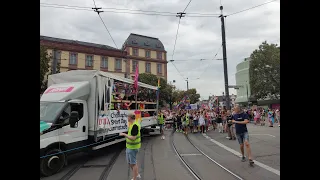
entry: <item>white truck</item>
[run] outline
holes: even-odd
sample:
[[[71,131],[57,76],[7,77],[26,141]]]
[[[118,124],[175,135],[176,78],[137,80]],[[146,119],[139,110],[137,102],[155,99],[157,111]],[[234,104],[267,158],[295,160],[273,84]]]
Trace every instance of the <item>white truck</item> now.
[[[56,173],[62,169],[67,162],[67,155],[82,151],[99,149],[125,140],[125,138],[119,136],[119,132],[127,132],[127,114],[135,112],[143,112],[140,119],[142,129],[148,127],[157,125],[157,102],[156,93],[157,87],[138,82],[139,90],[148,93],[153,97],[143,101],[128,100],[120,100],[121,95],[131,93],[130,89],[132,89],[134,81],[129,79],[118,76],[105,72],[94,70],[75,70],[52,75],[48,76],[48,87],[41,97],[40,102],[40,171],[42,175],[49,176]],[[124,109],[119,109],[118,107],[126,105]],[[139,111],[135,110],[138,105]]]

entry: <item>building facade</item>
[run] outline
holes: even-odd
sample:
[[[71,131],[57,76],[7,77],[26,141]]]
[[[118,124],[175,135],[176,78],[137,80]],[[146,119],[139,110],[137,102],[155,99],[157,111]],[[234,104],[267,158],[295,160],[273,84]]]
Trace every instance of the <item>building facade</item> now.
[[[163,45],[159,39],[135,34],[130,34],[130,35],[125,42],[122,49],[117,49],[113,47],[105,45],[72,40],[43,36],[40,35],[40,45],[46,46],[48,49],[48,54],[51,55],[52,59],[56,59],[60,66],[60,72],[63,72],[71,70],[99,70],[115,74],[116,75],[133,79],[135,71],[136,63],[139,63],[139,73],[150,73],[158,76],[167,79],[167,75],[166,52]],[[52,64],[52,60],[50,64]]]
[[[128,67],[127,67],[130,72],[131,78],[134,78],[135,70],[137,63],[139,68],[139,73],[148,73],[156,75],[162,78],[167,79],[167,53],[161,41],[157,38],[150,37],[131,33],[123,45],[122,49],[127,52]]]
[[[241,86],[236,90],[237,92],[237,97],[235,101],[237,103],[241,104],[245,104],[249,102],[251,94],[250,83],[249,68],[250,70],[250,58],[245,58],[243,62],[239,63],[236,67],[236,72],[235,76],[236,80],[236,84],[237,86]]]
[[[236,81],[236,85],[238,86],[242,86],[237,89],[237,97],[235,101],[235,103],[242,105],[246,105],[247,106],[249,102],[249,106],[256,104],[260,106],[269,107],[276,106],[280,106],[280,98],[276,100],[271,100],[267,98],[263,100],[258,100],[252,96],[250,84],[250,73],[249,75],[250,67],[250,63],[251,59],[249,58],[245,58],[245,60],[237,65],[236,67],[236,71],[237,71],[235,75]]]

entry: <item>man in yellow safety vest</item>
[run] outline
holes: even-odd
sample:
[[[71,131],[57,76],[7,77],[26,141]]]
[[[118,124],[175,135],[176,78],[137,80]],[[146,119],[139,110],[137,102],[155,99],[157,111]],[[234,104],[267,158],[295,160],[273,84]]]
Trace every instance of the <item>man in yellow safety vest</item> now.
[[[165,118],[162,112],[160,111],[159,110],[158,117],[158,122],[160,123],[158,123],[160,127],[160,132],[162,136],[161,135],[161,139],[165,139],[163,128],[164,122],[164,118]]]
[[[135,115],[133,114],[129,114],[128,117],[128,121],[129,125],[128,130],[128,134],[124,133],[120,133],[119,135],[121,136],[125,136],[126,138],[126,156],[128,163],[130,166],[133,172],[133,176],[134,176],[132,180],[136,180],[137,178],[141,178],[140,174],[139,174],[137,161],[136,156],[137,158],[137,154],[141,146],[141,139],[140,128],[141,130],[140,124],[139,122],[135,120]]]

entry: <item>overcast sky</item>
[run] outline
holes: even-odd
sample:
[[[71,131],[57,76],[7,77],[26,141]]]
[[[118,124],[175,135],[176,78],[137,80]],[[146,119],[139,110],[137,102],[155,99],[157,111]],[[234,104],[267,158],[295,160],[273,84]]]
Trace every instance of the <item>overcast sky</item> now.
[[[212,59],[218,51],[217,59],[222,58],[221,37],[221,22],[219,18],[215,17],[193,17],[200,16],[191,13],[210,14],[219,14],[220,0],[193,0],[190,4],[186,11],[187,15],[181,19],[180,27],[173,59],[175,59],[175,64],[181,75],[177,71],[172,63],[168,63],[168,81],[176,80],[175,84],[177,88],[185,90],[187,88],[185,78],[189,78],[189,88],[196,88],[202,97],[206,98],[210,95],[221,95],[224,90],[224,84],[223,65],[222,61],[217,60],[205,61],[200,61],[200,59]],[[271,43],[275,43],[280,44],[280,0],[246,11],[226,17],[226,32],[229,85],[235,85],[235,79],[236,65],[251,54],[251,52],[257,48],[262,41],[266,40]],[[96,13],[90,12],[90,7],[86,10],[79,10],[48,7],[44,7],[44,4],[40,4],[40,31],[41,35],[56,37],[109,45],[115,47],[110,37]],[[162,16],[138,14],[120,13],[114,12],[129,12],[121,10],[105,10],[103,11],[113,11],[101,13],[101,16],[109,30],[119,49],[131,32],[134,33],[159,38],[162,42],[167,52],[167,60],[172,59],[175,38],[179,19],[173,15],[171,16]],[[96,0],[97,7],[108,8],[129,9],[151,11],[171,12],[175,13],[183,11],[190,0]],[[225,15],[230,14],[267,2],[267,0],[222,0]],[[40,3],[67,5],[70,6],[95,7],[92,0],[41,0]],[[230,94],[236,94],[236,90],[230,89]],[[179,60],[189,60],[187,61],[177,61]]]

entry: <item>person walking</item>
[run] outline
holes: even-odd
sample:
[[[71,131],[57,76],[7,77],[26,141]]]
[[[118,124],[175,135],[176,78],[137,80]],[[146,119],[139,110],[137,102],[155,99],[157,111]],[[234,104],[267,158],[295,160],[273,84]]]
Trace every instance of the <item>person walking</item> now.
[[[129,128],[128,129],[128,134],[124,133],[119,133],[120,136],[125,136],[126,140],[126,158],[129,165],[133,172],[133,178],[130,180],[136,180],[137,178],[141,178],[140,174],[139,173],[137,161],[137,154],[139,150],[141,147],[141,137],[140,130],[141,128],[139,122],[138,123],[135,119],[135,115],[133,114],[129,114],[128,117]]]
[[[228,137],[226,137],[230,140],[234,140],[236,139],[232,125],[233,125],[232,122],[229,121],[233,119],[231,118],[233,118],[230,110],[228,110],[227,113],[227,125]]]
[[[161,139],[165,139],[163,128],[164,122],[164,118],[165,118],[163,114],[164,113],[160,111],[158,115],[158,123],[160,127]]]
[[[252,165],[254,162],[252,158],[251,149],[249,142],[249,136],[246,124],[249,123],[249,118],[247,113],[241,112],[241,110],[239,106],[237,104],[235,107],[235,114],[234,114],[232,119],[231,122],[235,124],[236,134],[239,144],[240,144],[240,148],[242,156],[241,160],[244,162],[246,159],[244,155],[244,144],[246,147],[247,154],[249,161],[249,163]]]

